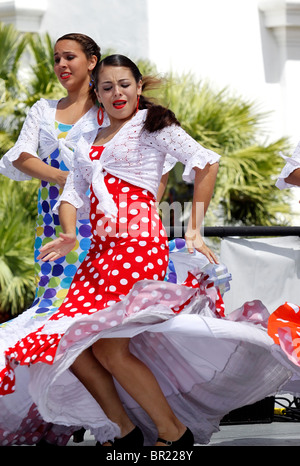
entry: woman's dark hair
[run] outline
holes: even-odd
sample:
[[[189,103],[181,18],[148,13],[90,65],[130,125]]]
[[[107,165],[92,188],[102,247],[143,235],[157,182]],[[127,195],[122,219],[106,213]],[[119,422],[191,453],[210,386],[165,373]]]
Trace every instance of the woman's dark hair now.
[[[142,94],[139,101],[139,109],[148,109],[147,116],[143,128],[151,133],[164,128],[173,124],[180,126],[180,124],[172,111],[160,105],[156,104],[148,98],[143,95],[144,91],[156,88],[161,84],[161,80],[154,77],[148,76],[143,77],[135,63],[126,56],[118,54],[114,54],[106,57],[99,62],[97,64],[93,71],[96,90],[98,86],[99,74],[101,69],[106,66],[124,67],[130,69],[137,84],[142,80]]]
[[[78,42],[82,49],[88,59],[93,56],[97,56],[97,63],[99,63],[101,59],[101,53],[100,48],[96,42],[91,38],[85,34],[77,33],[69,33],[64,35],[57,39],[56,43],[63,40],[72,40]],[[89,91],[90,96],[95,103],[96,99],[95,95],[93,81],[91,81],[91,85]]]

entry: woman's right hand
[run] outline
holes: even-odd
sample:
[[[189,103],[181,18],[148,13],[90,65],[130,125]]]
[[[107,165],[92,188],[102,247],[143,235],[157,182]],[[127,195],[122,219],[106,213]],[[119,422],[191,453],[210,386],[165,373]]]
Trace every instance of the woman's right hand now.
[[[205,256],[206,256],[210,263],[213,263],[218,264],[219,262],[217,256],[208,247],[205,243],[199,231],[197,230],[188,230],[185,235],[186,245],[189,253],[191,254],[195,251],[193,250],[195,249],[199,252]]]
[[[60,233],[59,238],[56,239],[48,243],[40,249],[40,255],[36,258],[45,262],[48,261],[54,261],[68,254],[75,247],[76,241],[76,235],[68,233],[69,234]]]

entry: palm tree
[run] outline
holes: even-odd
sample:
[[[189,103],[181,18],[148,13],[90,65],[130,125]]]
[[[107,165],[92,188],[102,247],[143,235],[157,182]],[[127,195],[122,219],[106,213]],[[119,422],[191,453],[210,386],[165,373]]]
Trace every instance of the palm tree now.
[[[263,123],[268,115],[260,113],[256,106],[240,97],[232,96],[228,89],[214,90],[209,83],[195,80],[191,75],[181,76],[170,76],[160,92],[160,99],[174,111],[182,126],[194,139],[207,148],[215,151],[222,155],[214,196],[206,220],[206,225],[226,224],[265,225],[272,225],[286,223],[290,210],[289,203],[290,193],[286,191],[280,191],[274,187],[275,181],[283,165],[283,161],[279,155],[280,151],[286,151],[290,148],[287,139],[283,138],[271,143],[267,142],[263,131]],[[174,199],[174,185],[178,185],[183,168],[178,164],[170,175],[166,197],[170,195],[171,190]],[[180,183],[176,194],[178,200],[182,202],[190,200],[192,191],[190,187]]]
[[[33,204],[32,199],[35,199],[35,203],[34,208],[36,205],[36,187],[37,183],[25,182],[20,190],[19,184],[5,177],[0,177],[0,189],[1,193],[0,202],[0,313],[0,322],[5,320],[21,312],[30,305],[34,297],[35,287],[33,253],[35,219],[35,209],[33,211]]]
[[[18,126],[17,120],[22,106],[20,102],[21,89],[22,89],[21,81],[18,79],[20,70],[21,58],[23,56],[27,43],[26,35],[19,32],[11,25],[0,24],[0,94],[0,156],[8,150],[12,145],[17,136],[16,126]]]
[[[58,98],[65,93],[59,84],[53,71],[53,46],[48,34],[41,36],[34,34],[22,34],[16,31],[12,25],[7,26],[0,23],[0,57],[2,58],[0,66],[0,90],[2,90],[0,105],[0,157],[15,143],[29,108],[41,97]],[[1,176],[0,182],[0,321],[5,320],[21,312],[29,306],[34,299],[35,287],[33,250],[38,181],[34,180],[18,183]]]
[[[58,81],[53,69],[53,53],[54,43],[47,33],[42,36],[35,33],[27,34],[29,49],[33,57],[33,63],[31,67],[31,75],[27,95],[26,103],[30,108],[39,98],[58,99],[65,95],[65,91]]]
[[[0,41],[1,45],[0,52],[0,78],[5,82],[5,86],[12,92],[14,91],[16,84],[17,79],[17,75],[19,68],[20,62],[20,58],[22,55],[27,44],[26,36],[15,29],[13,25],[0,23]]]
[[[53,69],[53,48],[54,44],[51,40],[49,34],[40,35],[33,33],[22,34],[16,31],[12,25],[7,26],[0,23],[0,57],[7,57],[3,62],[3,66],[0,65],[0,91],[3,89],[0,105],[0,157],[15,143],[26,116],[29,109],[36,101],[42,97],[52,99],[56,99],[61,97],[66,93],[58,82]]]

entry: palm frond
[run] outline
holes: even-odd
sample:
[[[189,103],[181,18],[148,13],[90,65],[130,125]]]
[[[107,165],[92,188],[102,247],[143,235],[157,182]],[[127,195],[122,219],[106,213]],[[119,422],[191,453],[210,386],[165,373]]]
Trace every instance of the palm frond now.
[[[280,191],[275,188],[275,182],[284,162],[278,153],[289,149],[289,144],[287,138],[282,138],[274,142],[267,142],[264,129],[264,125],[268,117],[268,113],[262,112],[253,102],[249,102],[241,97],[231,95],[229,89],[216,90],[206,81],[198,81],[191,75],[178,76],[170,75],[165,85],[160,91],[159,95],[165,105],[173,110],[183,127],[194,139],[207,148],[216,151],[222,156],[214,195],[205,223],[214,222],[218,219],[223,223],[241,223],[257,225],[272,225],[284,222],[282,213],[288,220],[290,211],[289,205],[290,193]],[[191,200],[192,190],[181,183],[178,189],[177,201],[186,202]],[[173,185],[178,182],[177,176],[171,173],[169,179],[168,188],[165,198],[170,194],[170,189],[174,195]]]
[[[30,50],[33,56],[34,60],[32,67],[32,73],[29,87],[30,91],[27,96],[26,103],[30,106],[39,98],[47,96],[49,98],[58,98],[64,96],[65,92],[57,80],[53,66],[53,52],[54,44],[51,40],[49,34],[40,35],[35,33],[28,33],[27,38]]]
[[[26,182],[21,184],[1,176],[0,181],[1,198],[0,196],[0,261],[0,312],[8,312],[11,316],[22,312],[28,305],[33,298],[35,290],[34,269],[33,251],[36,208],[36,194],[37,182]]]
[[[0,52],[0,76],[3,80],[8,82],[17,73],[19,66],[20,58],[23,53],[26,46],[26,39],[23,34],[16,30],[13,25],[9,24],[0,23],[0,45],[1,43]]]

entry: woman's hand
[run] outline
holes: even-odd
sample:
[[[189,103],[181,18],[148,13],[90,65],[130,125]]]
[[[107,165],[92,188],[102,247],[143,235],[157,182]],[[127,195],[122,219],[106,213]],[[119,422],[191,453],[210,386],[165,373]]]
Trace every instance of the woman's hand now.
[[[41,248],[39,256],[36,258],[45,261],[43,262],[50,261],[54,261],[68,254],[74,247],[76,243],[76,235],[72,234],[68,234],[60,233],[60,237],[48,243]]]
[[[218,264],[219,262],[215,254],[208,248],[203,239],[199,231],[195,230],[188,230],[185,235],[186,244],[189,253],[193,253],[195,249],[202,254],[207,257],[210,263],[214,263]]]
[[[64,188],[69,172],[68,171],[58,170],[58,172],[56,182],[61,188]]]

